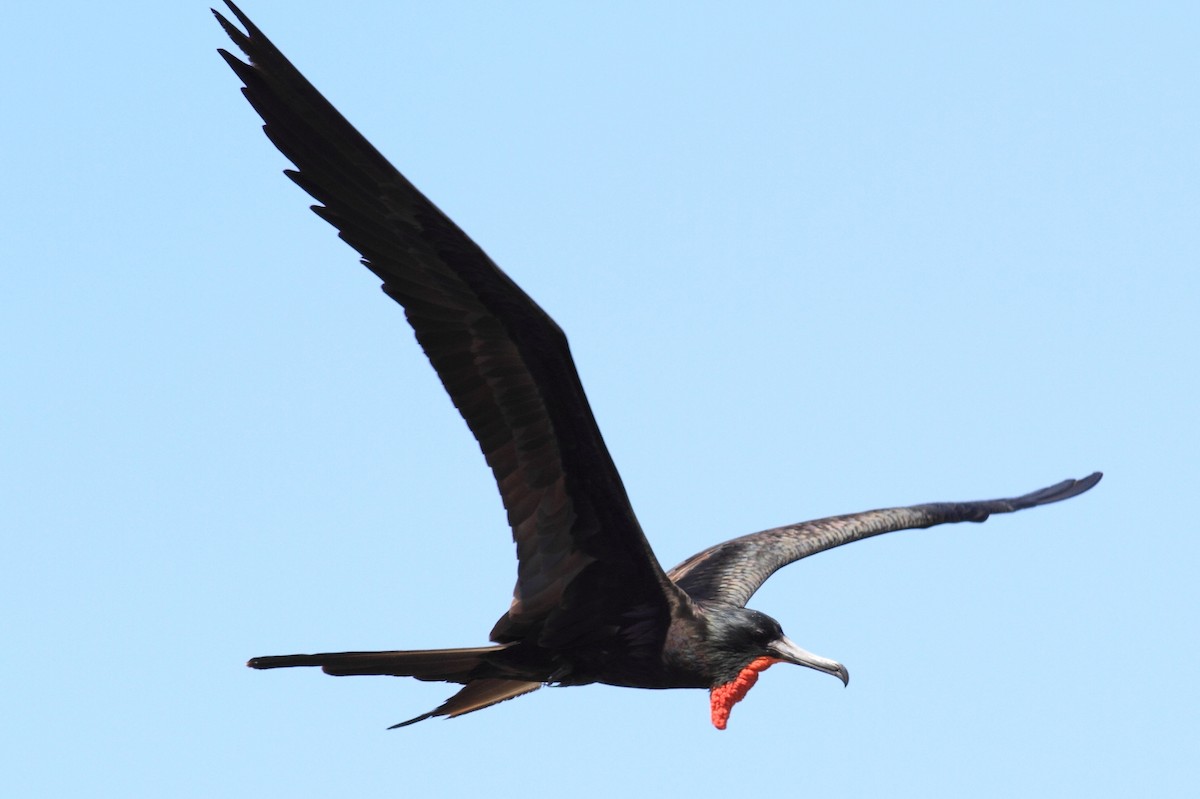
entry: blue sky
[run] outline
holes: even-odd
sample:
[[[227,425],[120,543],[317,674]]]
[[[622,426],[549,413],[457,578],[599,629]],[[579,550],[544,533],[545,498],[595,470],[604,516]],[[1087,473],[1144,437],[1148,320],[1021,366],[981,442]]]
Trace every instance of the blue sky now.
[[[450,689],[414,681],[249,671],[247,657],[298,651],[478,645],[507,604],[515,574],[512,547],[490,474],[395,307],[280,170],[285,167],[214,48],[228,45],[203,3],[120,2],[8,8],[0,84],[5,103],[0,292],[0,504],[4,509],[1,786],[13,796],[306,796],[392,793],[603,796],[706,791],[905,796],[1190,795],[1199,771],[1197,450],[1200,226],[1200,13],[1191,4],[664,4],[307,3],[247,0],[243,9],[398,167],[473,236],[566,329],[595,412],[650,540],[666,565],[724,538],[803,519],[888,505],[1008,496],[1103,469],[1100,487],[1068,503],[970,525],[896,534],[824,554],[781,571],[753,600],[804,647],[847,664],[850,687],[806,669],[772,668],[718,734],[709,724],[705,693],[591,687],[542,691],[476,715],[389,732],[384,727],[438,705]]]

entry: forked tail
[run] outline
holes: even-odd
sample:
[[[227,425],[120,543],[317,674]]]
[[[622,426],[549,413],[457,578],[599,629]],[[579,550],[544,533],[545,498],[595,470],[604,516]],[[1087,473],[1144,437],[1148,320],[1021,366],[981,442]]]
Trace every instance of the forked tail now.
[[[256,657],[246,663],[250,668],[267,669],[298,667],[319,667],[327,674],[338,676],[367,675],[407,676],[426,681],[443,681],[465,684],[461,690],[434,710],[395,725],[389,729],[406,726],[431,717],[462,715],[532,691],[540,687],[541,682],[491,676],[500,671],[492,657],[507,649],[509,644],[484,647],[431,650],[327,653]]]

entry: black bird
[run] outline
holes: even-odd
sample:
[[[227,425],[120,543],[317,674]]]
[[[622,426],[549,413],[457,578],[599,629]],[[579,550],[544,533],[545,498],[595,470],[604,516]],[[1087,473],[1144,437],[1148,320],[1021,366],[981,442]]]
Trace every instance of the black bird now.
[[[402,306],[419,342],[478,443],[498,485],[517,549],[518,574],[512,603],[490,632],[492,646],[438,650],[328,653],[253,658],[247,665],[259,669],[315,665],[332,675],[394,675],[462,684],[462,689],[438,707],[396,727],[436,716],[458,716],[535,690],[543,684],[578,685],[597,682],[634,688],[709,688],[713,723],[720,728],[762,670],[779,661],[801,665],[849,680],[843,665],[803,650],[784,635],[777,621],[744,605],[777,569],[820,551],[886,532],[985,518],[1075,497],[1096,485],[1100,472],[1009,499],[920,505],[844,515],[764,531],[717,544],[665,573],[643,534],[590,409],[561,328],[464,233],[377,152],[293,66],[231,1],[225,1],[246,32],[213,11],[225,31],[250,60],[247,64],[224,50],[219,51],[245,85],[243,93],[263,119],[267,136],[297,168],[285,173],[319,203],[312,209],[362,256],[362,263],[383,281],[383,291]]]

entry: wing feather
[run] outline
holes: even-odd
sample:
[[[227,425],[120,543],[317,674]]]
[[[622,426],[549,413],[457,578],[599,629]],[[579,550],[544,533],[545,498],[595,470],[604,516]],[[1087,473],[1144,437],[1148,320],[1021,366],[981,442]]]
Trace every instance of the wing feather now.
[[[890,532],[960,522],[984,522],[991,514],[1008,513],[1064,500],[1086,492],[1100,481],[1102,474],[1097,472],[1082,479],[1071,479],[1015,498],[953,503],[935,503],[875,510],[832,517],[771,529],[730,540],[695,554],[668,572],[668,576],[695,599],[711,600],[744,606],[763,583],[779,568],[811,555],[855,541]]]
[[[629,613],[645,615],[649,607],[663,620],[678,591],[666,579],[638,524],[621,481],[590,410],[563,332],[481,249],[392,165],[315,89],[233,3],[227,4],[246,30],[245,34],[214,11],[224,30],[249,59],[249,64],[221,49],[220,53],[245,85],[243,93],[263,119],[266,135],[297,168],[285,173],[319,203],[312,210],[338,230],[339,236],[362,255],[362,263],[382,280],[385,293],[402,306],[418,340],[477,441],[496,480],[517,547],[518,577],[512,606],[493,631],[493,639],[502,642],[533,635],[560,639],[590,635],[619,626]],[[579,596],[578,578],[587,570],[587,596]]]

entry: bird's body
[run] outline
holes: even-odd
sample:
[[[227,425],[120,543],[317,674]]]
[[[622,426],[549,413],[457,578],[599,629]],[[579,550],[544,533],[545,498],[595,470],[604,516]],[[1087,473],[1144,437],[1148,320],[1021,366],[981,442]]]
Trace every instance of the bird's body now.
[[[743,697],[763,668],[787,661],[848,679],[842,665],[804,651],[784,636],[777,621],[745,605],[760,585],[780,567],[826,549],[887,532],[988,517],[1071,498],[1093,487],[1100,473],[1011,499],[922,505],[857,513],[768,530],[728,541],[698,553],[670,571],[662,569],[640,527],[590,409],[561,329],[461,231],[375,150],[232,3],[225,0],[247,33],[215,14],[227,33],[251,61],[246,64],[223,50],[221,54],[245,84],[244,94],[263,118],[267,135],[298,169],[286,173],[321,204],[312,208],[363,256],[363,264],[382,279],[384,292],[403,307],[420,343],[478,443],[497,482],[517,549],[518,575],[512,603],[490,632],[491,646],[440,650],[332,653],[254,658],[248,665],[262,669],[314,665],[333,675],[387,674],[458,683],[464,687],[441,706],[404,724],[435,716],[456,716],[529,692],[544,684],[578,685],[596,682],[640,688],[709,688],[714,724],[723,728],[731,706]]]

